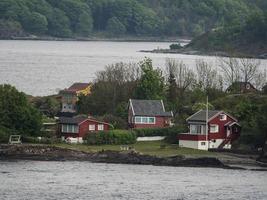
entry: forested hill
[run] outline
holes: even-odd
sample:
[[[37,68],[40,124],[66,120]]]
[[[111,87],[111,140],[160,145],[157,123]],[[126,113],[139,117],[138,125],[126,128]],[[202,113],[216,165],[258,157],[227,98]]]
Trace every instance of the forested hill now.
[[[224,52],[228,54],[237,54],[237,56],[250,56],[262,58],[267,58],[267,10],[265,13],[261,12],[255,12],[248,17],[245,23],[229,24],[221,28],[215,29],[193,39],[191,43],[187,45],[186,49],[191,49],[209,53],[210,52]]]
[[[98,35],[107,37],[128,35],[139,36],[196,36],[217,27],[220,27],[227,23],[233,24],[237,22],[242,22],[254,11],[260,12],[262,8],[266,8],[266,0],[0,0],[0,38],[9,38],[13,36],[26,36],[30,34],[39,36],[41,35],[59,37],[87,37],[93,35]]]

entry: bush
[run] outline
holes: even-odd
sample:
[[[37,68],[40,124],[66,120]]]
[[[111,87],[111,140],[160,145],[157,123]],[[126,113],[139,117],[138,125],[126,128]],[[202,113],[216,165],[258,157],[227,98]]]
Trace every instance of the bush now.
[[[178,44],[171,44],[170,47],[171,50],[177,49],[181,49],[182,47],[180,43],[176,43]]]
[[[138,129],[134,129],[134,131],[137,137],[142,137],[159,136],[166,136],[165,141],[169,143],[178,143],[177,135],[186,131],[186,127],[182,126],[173,126],[175,127],[161,128],[156,128]]]
[[[27,143],[32,143],[47,144],[60,143],[61,141],[61,139],[59,138],[54,137],[50,138],[46,137],[41,137],[41,139],[39,139],[36,137],[23,136],[22,138],[22,142]]]
[[[104,131],[89,133],[84,137],[84,141],[85,139],[89,145],[111,144],[132,144],[136,142],[136,136],[133,132],[125,130],[111,130],[109,131]]]
[[[8,143],[9,139],[9,137],[12,133],[12,131],[11,130],[4,127],[0,126],[0,143]],[[15,135],[15,132],[14,133]]]

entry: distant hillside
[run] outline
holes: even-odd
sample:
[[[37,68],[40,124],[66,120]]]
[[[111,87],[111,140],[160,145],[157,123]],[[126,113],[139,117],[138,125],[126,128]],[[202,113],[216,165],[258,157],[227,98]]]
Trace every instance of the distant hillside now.
[[[232,24],[221,28],[215,29],[200,36],[195,38],[186,48],[187,49],[198,50],[204,52],[214,52],[218,51],[236,54],[247,56],[267,57],[267,13],[258,12],[249,16],[244,24]]]
[[[146,36],[167,37],[185,36],[194,37],[218,27],[225,25],[225,23],[234,23],[237,21],[243,23],[247,17],[253,12],[267,8],[265,0],[203,0],[199,1],[195,0],[0,0],[0,38],[7,38],[33,35],[40,36],[49,36],[65,38],[72,37],[88,37],[92,36],[107,37],[119,37],[127,35],[138,37]]]

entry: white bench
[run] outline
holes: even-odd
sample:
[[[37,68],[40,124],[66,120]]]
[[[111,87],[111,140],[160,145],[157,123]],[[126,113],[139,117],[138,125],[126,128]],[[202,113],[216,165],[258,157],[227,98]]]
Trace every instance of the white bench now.
[[[10,135],[9,140],[9,144],[21,144],[22,143],[21,140],[21,135]]]

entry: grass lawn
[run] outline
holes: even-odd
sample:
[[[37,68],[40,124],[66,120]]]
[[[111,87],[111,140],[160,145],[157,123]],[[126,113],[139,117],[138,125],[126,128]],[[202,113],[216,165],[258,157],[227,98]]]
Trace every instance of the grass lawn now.
[[[187,148],[181,148],[176,144],[170,144],[159,141],[150,141],[148,142],[138,142],[132,145],[127,145],[132,147],[137,151],[143,154],[152,155],[163,157],[178,155],[192,156],[196,157],[201,156],[206,156],[215,155],[215,153],[211,152],[193,149]],[[81,150],[87,152],[95,152],[103,150],[108,150],[121,151],[120,148],[121,145],[96,145],[74,144],[55,144],[55,146],[65,148],[76,150]]]

